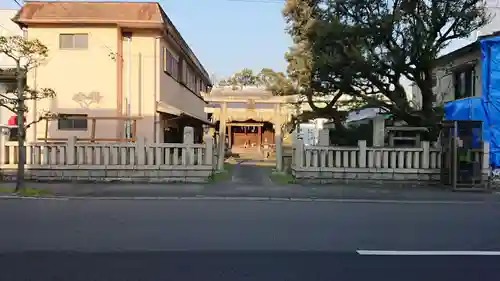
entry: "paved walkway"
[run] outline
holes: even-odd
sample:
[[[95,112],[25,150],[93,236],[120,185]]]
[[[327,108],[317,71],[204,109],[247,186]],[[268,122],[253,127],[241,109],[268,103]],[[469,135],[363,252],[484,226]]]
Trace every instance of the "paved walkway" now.
[[[273,185],[270,176],[274,167],[275,167],[275,163],[271,161],[259,160],[244,160],[237,163],[234,169],[231,182],[237,184],[244,184],[264,186],[269,186]]]

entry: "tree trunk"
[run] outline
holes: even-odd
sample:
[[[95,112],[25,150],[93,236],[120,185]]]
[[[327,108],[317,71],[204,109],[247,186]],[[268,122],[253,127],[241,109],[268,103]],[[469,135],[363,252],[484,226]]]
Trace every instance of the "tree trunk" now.
[[[26,160],[25,137],[24,114],[25,108],[24,85],[24,75],[18,63],[17,70],[17,96],[18,102],[17,115],[18,137],[18,167],[16,179],[16,185],[15,192],[19,192],[24,189],[24,185],[25,165]]]

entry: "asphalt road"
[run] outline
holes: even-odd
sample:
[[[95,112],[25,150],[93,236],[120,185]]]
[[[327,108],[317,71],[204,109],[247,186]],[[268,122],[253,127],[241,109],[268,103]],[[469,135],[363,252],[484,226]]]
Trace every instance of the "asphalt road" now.
[[[491,202],[417,203],[357,203],[321,202],[197,200],[0,200],[0,280],[224,280],[375,280],[377,276],[389,280],[487,280],[500,280],[500,256],[413,257],[395,256],[388,257],[358,256],[355,250],[424,251],[500,251],[500,204]]]

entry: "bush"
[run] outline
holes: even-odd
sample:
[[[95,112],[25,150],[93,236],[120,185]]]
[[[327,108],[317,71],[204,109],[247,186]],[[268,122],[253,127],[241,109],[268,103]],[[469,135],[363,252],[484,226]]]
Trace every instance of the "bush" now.
[[[344,146],[358,146],[358,140],[367,140],[367,146],[371,146],[372,144],[373,128],[371,122],[367,124],[361,124],[357,126],[350,127],[344,128],[340,130],[335,130],[337,129],[330,130],[330,143],[335,145]]]

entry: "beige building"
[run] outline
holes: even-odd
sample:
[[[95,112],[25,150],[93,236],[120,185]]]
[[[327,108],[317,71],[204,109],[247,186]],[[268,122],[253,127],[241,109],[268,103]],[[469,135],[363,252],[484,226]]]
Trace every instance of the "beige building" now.
[[[82,139],[122,140],[137,137],[144,138],[149,142],[181,142],[184,125],[197,128],[196,135],[201,136],[201,126],[208,123],[204,109],[205,103],[200,92],[207,92],[211,85],[208,74],[158,3],[108,2],[59,2],[26,2],[14,20],[26,29],[27,39],[38,39],[49,48],[49,57],[42,65],[32,71],[28,80],[28,86],[38,89],[47,87],[55,90],[57,97],[31,104],[27,119],[32,120],[43,111],[56,112],[65,118],[46,123],[42,122],[28,130],[28,141],[45,139],[54,140],[76,136]],[[135,125],[125,119],[132,118],[138,119]],[[98,118],[94,123],[93,118]]]

